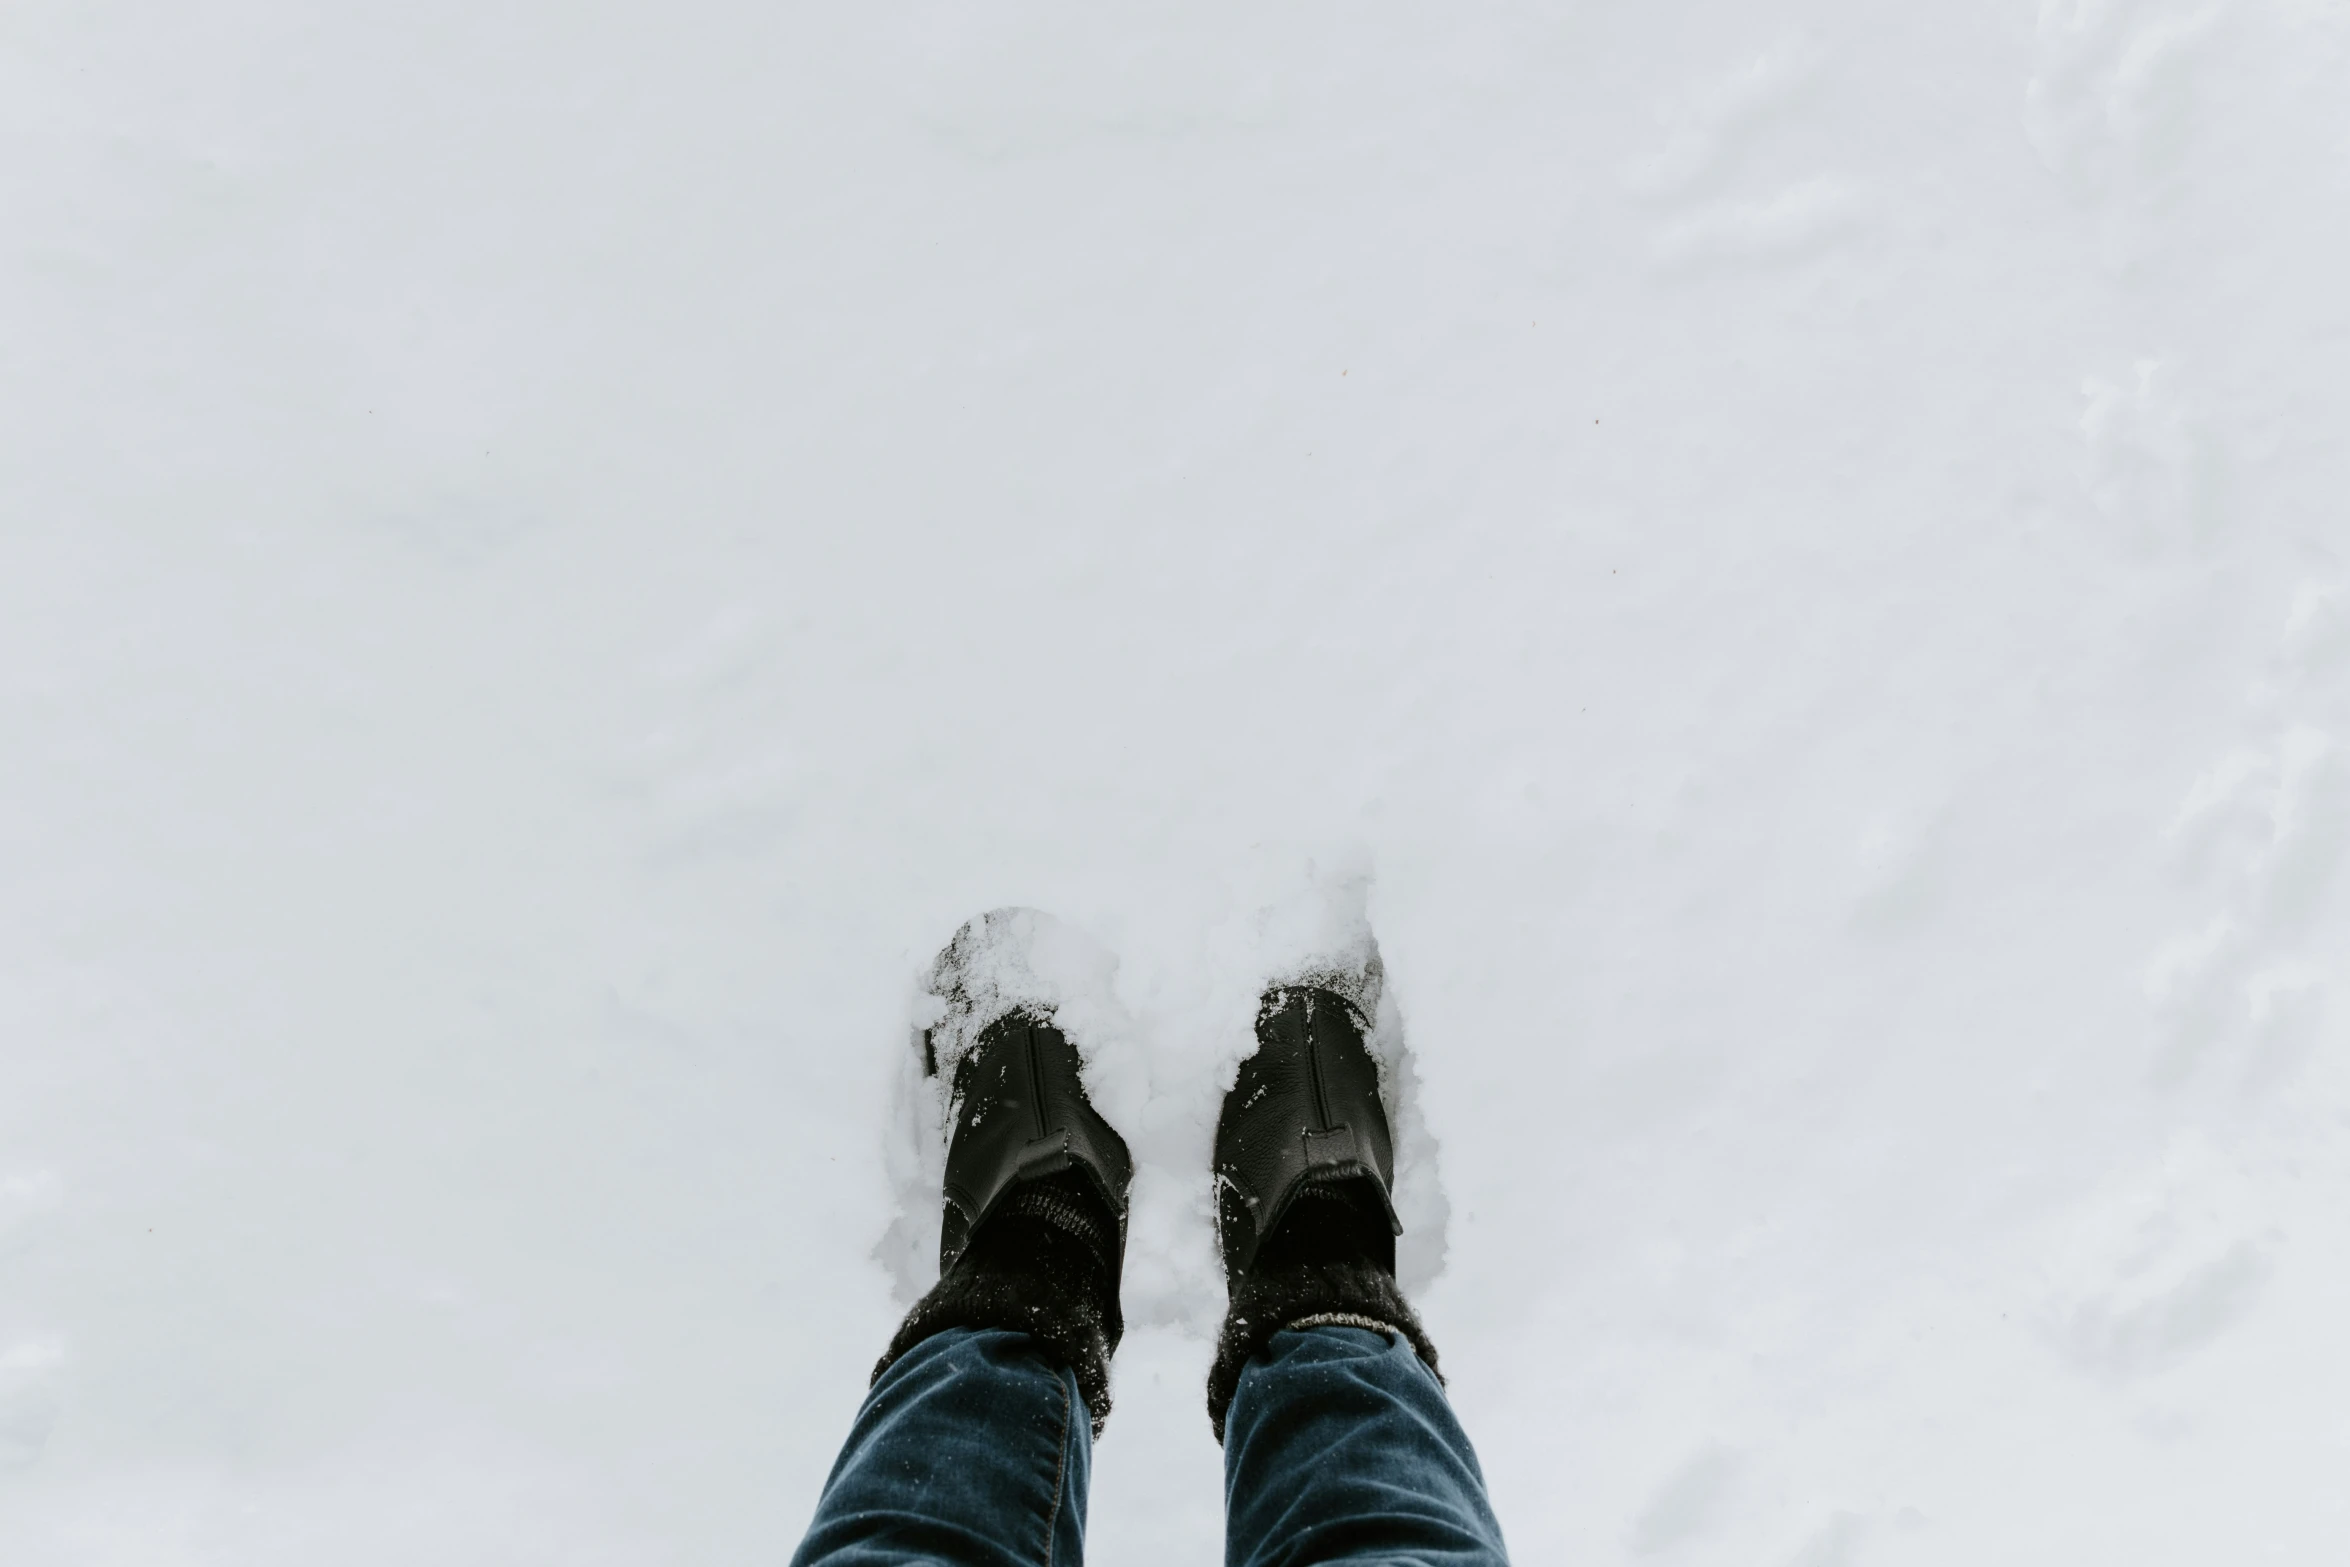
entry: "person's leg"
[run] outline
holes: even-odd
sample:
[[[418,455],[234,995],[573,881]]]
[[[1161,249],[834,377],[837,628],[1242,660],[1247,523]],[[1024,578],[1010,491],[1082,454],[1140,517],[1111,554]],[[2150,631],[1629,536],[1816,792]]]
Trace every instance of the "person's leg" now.
[[[1229,1567],[1276,1567],[1336,1563],[1408,1567],[1502,1567],[1507,1557],[1475,1455],[1433,1373],[1402,1334],[1332,1325],[1277,1332],[1243,1368],[1225,1420],[1226,1558]]]
[[[792,1567],[896,1567],[900,1564],[952,1563],[959,1567],[1071,1567],[1081,1561],[1091,1450],[1090,1416],[1073,1373],[1028,1334],[997,1329],[952,1328],[925,1338],[895,1358],[873,1385],[837,1460]]]
[[[1435,1349],[1395,1278],[1392,1140],[1381,1093],[1382,1066],[1364,1040],[1376,1002],[1377,969],[1365,964],[1350,995],[1322,986],[1274,986],[1259,1007],[1257,1052],[1242,1062],[1219,1119],[1216,1141],[1218,1228],[1230,1300],[1207,1386],[1210,1421],[1226,1452],[1226,1558],[1231,1567],[1291,1567],[1340,1562],[1366,1567],[1502,1567],[1507,1557],[1473,1451],[1443,1393]]]
[[[943,1014],[921,1040],[925,1075],[942,1079],[953,1126],[945,1159],[939,1281],[910,1309],[873,1374],[870,1390],[822,1494],[794,1567],[929,1563],[968,1567],[1076,1567],[1081,1558],[1092,1441],[1109,1413],[1109,1362],[1123,1331],[1118,1292],[1132,1164],[1122,1137],[1094,1111],[1084,1089],[1080,1054],[1042,1004],[1005,996],[996,980],[1025,969],[1025,952],[1045,921],[1029,911],[1004,910],[970,921],[941,955],[930,980]]]

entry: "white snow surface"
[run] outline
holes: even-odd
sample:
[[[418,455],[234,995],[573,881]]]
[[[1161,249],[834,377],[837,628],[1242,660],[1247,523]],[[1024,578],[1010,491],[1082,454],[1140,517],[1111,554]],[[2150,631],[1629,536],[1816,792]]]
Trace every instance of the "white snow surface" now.
[[[2335,0],[1554,5],[610,5],[20,2],[0,40],[0,1549],[8,1564],[775,1563],[790,1553],[898,1310],[891,1133],[923,969],[964,918],[1006,904],[1047,910],[1102,948],[1137,1060],[1107,1104],[1142,1160],[1129,1333],[1091,1501],[1098,1561],[1217,1561],[1221,1462],[1202,1411],[1206,1082],[1240,1045],[1281,909],[1330,876],[1362,887],[1451,1219],[1418,1295],[1518,1560],[1698,1567],[2339,1561],[2350,1534],[2350,441],[2350,10]]]

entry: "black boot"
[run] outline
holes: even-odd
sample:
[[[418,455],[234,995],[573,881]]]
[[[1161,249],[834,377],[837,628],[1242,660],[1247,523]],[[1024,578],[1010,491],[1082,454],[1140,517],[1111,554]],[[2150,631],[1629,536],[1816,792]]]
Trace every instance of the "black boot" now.
[[[1433,1372],[1438,1355],[1394,1279],[1394,1239],[1400,1231],[1389,1194],[1393,1173],[1392,1138],[1378,1091],[1378,1068],[1363,1041],[1364,1021],[1341,995],[1323,988],[1283,986],[1268,990],[1259,1009],[1256,1053],[1243,1061],[1219,1118],[1214,1155],[1219,1239],[1227,1275],[1229,1306],[1209,1379],[1209,1413],[1219,1443],[1243,1366],[1275,1333],[1291,1327],[1346,1324],[1405,1338]]]
[[[1123,1329],[1118,1292],[1132,1164],[1124,1141],[1093,1109],[1082,1087],[1078,1052],[1050,1021],[1017,1011],[988,1024],[953,1073],[956,1123],[946,1160],[939,1282],[911,1310],[873,1373],[876,1381],[899,1356],[931,1335],[952,1327],[1004,1328],[1028,1332],[1075,1372],[1098,1436],[1109,1412],[1108,1365]]]

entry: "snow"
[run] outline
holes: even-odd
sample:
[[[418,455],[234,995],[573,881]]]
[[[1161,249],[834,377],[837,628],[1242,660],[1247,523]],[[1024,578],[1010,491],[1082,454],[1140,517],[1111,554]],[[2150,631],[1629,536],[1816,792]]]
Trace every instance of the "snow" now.
[[[1215,1338],[1226,1304],[1224,1276],[1214,1232],[1213,1144],[1221,1108],[1242,1058],[1256,1048],[1254,1027],[1262,995],[1275,985],[1312,984],[1341,994],[1365,1020],[1396,1157],[1391,1199],[1405,1230],[1397,1245],[1397,1278],[1415,1294],[1440,1277],[1451,1234],[1440,1152],[1421,1111],[1421,1081],[1368,919],[1372,874],[1357,860],[1308,865],[1259,889],[1271,900],[1235,927],[1213,970],[1221,982],[1187,1014],[1162,1006],[1146,1028],[1120,999],[1117,955],[1085,932],[1040,909],[1006,908],[983,913],[954,932],[913,997],[883,1149],[892,1184],[890,1222],[876,1249],[900,1307],[910,1307],[937,1278],[946,1154],[956,1118],[955,1071],[989,1024],[1015,1010],[1051,1017],[1079,1052],[1088,1098],[1125,1135],[1134,1164],[1121,1290],[1121,1310],[1129,1329],[1170,1327],[1203,1344]]]
[[[1296,889],[1360,873],[1451,1218],[1420,1299],[1518,1560],[1872,1567],[1984,1561],[2331,1562],[2350,1533],[2350,1209],[2350,893],[2349,332],[2350,12],[2312,0],[2093,0],[1916,6],[989,6],[27,4],[0,65],[0,1535],[9,1563],[755,1562],[789,1554],[895,1315],[889,1134],[922,972],[963,919],[1005,904],[1048,910],[1106,950],[1150,1090],[1113,1109],[1143,1166],[1116,1417],[1098,1450],[1091,1543],[1099,1561],[1215,1561],[1220,1463],[1202,1410],[1200,1085],[1231,1052]]]

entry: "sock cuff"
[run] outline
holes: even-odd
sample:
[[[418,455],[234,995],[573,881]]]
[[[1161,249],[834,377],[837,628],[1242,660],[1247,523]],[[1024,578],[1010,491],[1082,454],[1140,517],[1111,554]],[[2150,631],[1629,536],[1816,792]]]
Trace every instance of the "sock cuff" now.
[[[1406,1341],[1441,1384],[1443,1380],[1436,1349],[1391,1273],[1367,1261],[1324,1262],[1243,1276],[1228,1308],[1208,1380],[1208,1409],[1216,1441],[1223,1442],[1228,1411],[1246,1365],[1276,1333],[1294,1327],[1330,1325],[1360,1327]]]
[[[1036,1339],[1049,1358],[1073,1371],[1087,1406],[1094,1435],[1100,1437],[1110,1410],[1109,1363],[1119,1335],[1115,1323],[1105,1320],[1095,1259],[1084,1243],[1037,1218],[1020,1215],[1014,1225],[1028,1231],[1014,1253],[999,1256],[994,1248],[969,1252],[909,1311],[873,1371],[869,1386],[915,1345],[950,1328],[992,1328],[1026,1333]]]

